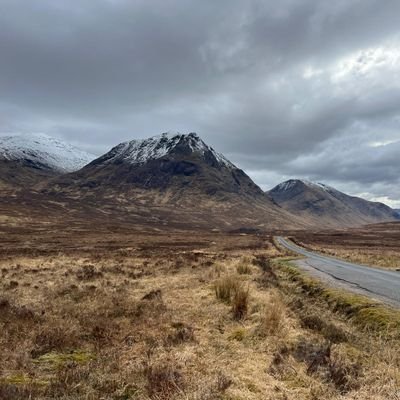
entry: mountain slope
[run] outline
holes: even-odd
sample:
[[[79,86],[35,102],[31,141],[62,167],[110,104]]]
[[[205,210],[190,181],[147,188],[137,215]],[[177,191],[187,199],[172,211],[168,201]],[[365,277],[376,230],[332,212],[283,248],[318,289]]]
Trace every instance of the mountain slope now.
[[[0,137],[0,159],[11,161],[20,161],[33,168],[51,170],[63,173],[75,171],[81,168],[93,160],[95,156],[79,149],[67,143],[55,138],[42,134],[33,134],[31,135],[21,135]]]
[[[305,218],[314,224],[318,225],[322,228],[326,226],[333,227],[344,227],[359,226],[365,224],[396,220],[398,217],[395,211],[389,207],[381,203],[373,202],[356,197],[347,195],[329,186],[319,183],[314,183],[302,180],[289,180],[278,185],[268,192],[272,199],[283,208],[294,214]]]
[[[42,134],[33,134],[31,135],[21,135],[0,137],[0,186],[7,187],[30,186],[46,178],[59,174],[75,171],[81,168],[96,157],[58,139]]]
[[[277,226],[286,220],[290,227],[304,226],[303,222],[294,218],[278,206],[239,168],[209,146],[196,134],[165,133],[148,139],[121,143],[102,156],[75,173],[68,174],[52,181],[48,190],[55,195],[65,195],[76,198],[84,198],[90,201],[100,203],[106,201],[121,206],[134,213],[144,212],[151,213],[152,218],[160,218],[167,223],[184,218],[200,225],[204,224],[229,227],[248,226],[263,228]]]

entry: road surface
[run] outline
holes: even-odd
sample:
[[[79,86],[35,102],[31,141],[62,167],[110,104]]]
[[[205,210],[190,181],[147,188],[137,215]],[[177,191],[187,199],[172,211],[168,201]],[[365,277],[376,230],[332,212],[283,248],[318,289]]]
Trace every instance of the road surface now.
[[[347,289],[352,291],[386,303],[393,306],[400,307],[400,272],[386,270],[355,264],[331,257],[322,255],[305,249],[296,245],[292,242],[281,237],[277,237],[277,242],[282,246],[306,258],[292,261],[292,263],[316,277],[325,281],[331,286]]]

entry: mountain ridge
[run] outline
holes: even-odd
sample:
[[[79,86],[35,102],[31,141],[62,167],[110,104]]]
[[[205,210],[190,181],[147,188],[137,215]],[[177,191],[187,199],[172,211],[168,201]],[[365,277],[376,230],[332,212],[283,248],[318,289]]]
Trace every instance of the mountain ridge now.
[[[68,143],[44,134],[31,134],[29,135],[18,135],[4,136],[0,137],[0,159],[11,161],[24,161],[36,168],[41,169],[47,169],[62,173],[66,173],[75,171],[86,165],[93,160],[95,156],[80,149]]]
[[[279,184],[267,192],[275,202],[288,211],[295,214],[320,224],[332,227],[347,227],[387,221],[393,221],[398,219],[396,212],[388,206],[382,203],[369,201],[358,197],[348,195],[328,185],[297,179],[291,179]]]
[[[0,136],[0,187],[4,190],[10,190],[12,191],[30,187],[43,182],[52,177],[77,170],[91,161],[95,156],[83,151],[68,143],[44,134],[27,134],[23,135]]]
[[[245,228],[265,229],[285,227],[289,229],[334,227],[347,227],[399,219],[398,212],[381,203],[375,203],[343,193],[328,185],[305,180],[293,179],[281,183],[266,193],[242,170],[203,141],[200,136],[193,132],[186,134],[171,131],[144,139],[136,139],[120,143],[104,154],[96,158],[72,146],[46,135],[34,135],[24,142],[24,136],[0,138],[0,188],[25,190],[24,198],[28,199],[30,190],[42,194],[43,201],[64,202],[75,207],[81,202],[83,207],[94,207],[111,216],[115,211],[121,215],[136,215],[167,224],[171,221],[179,222],[183,215],[186,220],[194,225],[221,226],[232,229]]]
[[[187,219],[191,213],[197,221],[202,220],[228,227],[256,226],[261,227],[277,227],[285,220],[290,227],[307,226],[306,222],[294,217],[273,202],[264,192],[246,173],[208,145],[194,132],[188,134],[174,133],[164,133],[147,139],[130,141],[121,143],[80,170],[51,180],[45,189],[46,193],[85,199],[98,202],[101,198],[132,210],[144,208],[158,212],[164,207],[172,215],[184,210]]]

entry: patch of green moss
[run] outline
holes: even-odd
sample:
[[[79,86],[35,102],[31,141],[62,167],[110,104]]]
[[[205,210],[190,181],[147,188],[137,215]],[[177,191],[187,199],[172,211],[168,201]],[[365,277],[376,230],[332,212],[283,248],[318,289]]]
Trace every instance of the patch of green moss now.
[[[16,374],[14,375],[13,375],[1,378],[0,381],[1,382],[5,384],[21,386],[27,385],[46,386],[49,384],[49,381],[41,380],[32,378],[27,375],[23,374]]]
[[[41,356],[34,360],[34,363],[41,364],[45,364],[56,367],[61,366],[67,363],[72,362],[79,364],[84,364],[90,362],[94,358],[91,352],[83,351],[77,351],[79,350],[69,353],[61,353],[53,352],[47,353]]]

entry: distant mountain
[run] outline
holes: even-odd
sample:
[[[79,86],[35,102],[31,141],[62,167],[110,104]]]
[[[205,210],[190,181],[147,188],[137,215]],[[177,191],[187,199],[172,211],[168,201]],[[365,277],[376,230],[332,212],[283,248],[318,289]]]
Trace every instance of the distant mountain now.
[[[20,135],[0,137],[0,186],[28,186],[38,182],[42,179],[64,173],[75,171],[81,168],[96,157],[58,139],[42,134],[32,134],[30,135]]]
[[[75,171],[81,168],[97,157],[79,149],[72,145],[55,138],[42,134],[31,134],[29,135],[21,135],[0,137],[0,159],[10,161],[19,161],[33,168],[47,170],[51,170],[63,173]]]
[[[284,219],[290,227],[304,226],[304,224],[279,207],[240,169],[206,143],[195,133],[184,134],[176,133],[165,133],[142,140],[137,140],[121,143],[77,172],[65,175],[51,181],[48,191],[56,195],[65,195],[76,198],[83,198],[96,202],[111,201],[125,207],[133,212],[151,212],[153,216],[161,214],[167,219],[195,221],[199,224],[211,224],[238,227],[256,226],[260,228],[279,226]]]
[[[323,228],[327,226],[332,227],[344,227],[357,226],[365,224],[396,220],[400,217],[393,209],[381,203],[368,201],[364,199],[348,195],[321,183],[315,183],[303,180],[295,180],[291,179],[278,185],[267,193],[276,203],[286,210],[296,215],[304,218],[315,225]]]

